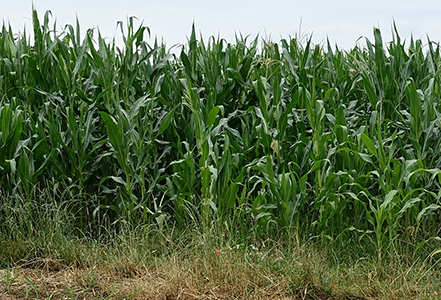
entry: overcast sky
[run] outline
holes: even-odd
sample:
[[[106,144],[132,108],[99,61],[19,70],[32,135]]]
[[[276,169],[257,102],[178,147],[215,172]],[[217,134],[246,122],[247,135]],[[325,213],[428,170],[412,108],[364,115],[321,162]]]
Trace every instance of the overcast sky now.
[[[164,40],[168,46],[178,43],[185,43],[191,31],[191,26],[194,20],[197,31],[202,33],[204,40],[213,35],[223,37],[229,42],[234,42],[235,33],[240,32],[243,36],[250,35],[254,38],[257,34],[264,38],[271,35],[273,41],[279,41],[281,36],[286,39],[297,34],[313,35],[313,42],[319,43],[329,38],[332,44],[336,43],[340,48],[349,49],[355,46],[357,39],[362,36],[373,40],[372,33],[374,27],[380,27],[385,43],[391,39],[391,26],[394,19],[401,37],[409,40],[411,33],[416,38],[422,38],[426,42],[426,33],[435,42],[441,41],[441,0],[425,1],[372,0],[368,1],[348,0],[311,0],[307,1],[288,0],[254,1],[248,0],[225,0],[221,1],[199,0],[174,1],[168,0],[153,1],[149,0],[126,0],[122,1],[110,0],[33,0],[34,5],[42,18],[46,10],[51,10],[59,28],[66,24],[74,24],[77,15],[83,32],[92,27],[99,27],[101,34],[107,38],[119,37],[115,27],[118,21],[126,21],[128,16],[135,16],[150,28],[152,36]],[[22,32],[25,25],[29,33],[31,27],[31,18],[32,0],[26,0],[0,0],[0,16],[4,22],[11,24],[14,30]]]

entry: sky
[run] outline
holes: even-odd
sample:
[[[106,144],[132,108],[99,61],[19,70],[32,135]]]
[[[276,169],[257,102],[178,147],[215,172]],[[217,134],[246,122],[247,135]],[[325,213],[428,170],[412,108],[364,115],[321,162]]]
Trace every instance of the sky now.
[[[6,24],[10,23],[14,31],[23,32],[24,26],[30,33],[32,2],[41,19],[46,11],[50,10],[58,28],[62,31],[63,25],[70,24],[75,25],[77,16],[83,32],[90,28],[99,28],[102,35],[110,40],[115,37],[118,43],[120,34],[116,26],[118,21],[126,22],[128,17],[133,16],[150,29],[152,39],[156,37],[170,47],[176,44],[185,44],[191,32],[193,21],[197,31],[206,40],[211,36],[225,38],[227,42],[235,43],[235,33],[254,38],[258,35],[263,38],[278,41],[282,38],[288,39],[295,36],[312,36],[313,43],[324,43],[328,38],[332,45],[337,44],[340,49],[352,49],[359,39],[366,37],[373,41],[373,27],[381,28],[384,43],[392,39],[391,30],[394,20],[402,39],[409,40],[411,35],[415,38],[422,38],[425,43],[427,34],[433,42],[441,42],[441,1],[437,0],[418,1],[394,0],[349,1],[345,0],[311,0],[307,1],[287,0],[260,1],[256,0],[225,0],[221,1],[199,0],[172,1],[130,0],[119,1],[113,0],[69,0],[16,0],[12,5],[10,0],[0,0],[0,17]]]

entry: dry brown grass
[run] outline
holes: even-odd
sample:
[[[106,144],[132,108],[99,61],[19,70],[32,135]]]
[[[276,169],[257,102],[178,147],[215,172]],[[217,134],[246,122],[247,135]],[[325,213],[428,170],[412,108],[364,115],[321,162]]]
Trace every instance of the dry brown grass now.
[[[11,295],[7,294],[6,283],[0,284],[0,294],[5,295],[5,299],[24,299],[27,293],[30,299],[36,298],[37,294],[33,285],[37,288],[39,299],[63,299],[75,294],[76,299],[131,299],[257,299],[332,299],[330,291],[320,291],[311,280],[316,276],[317,268],[324,260],[307,260],[312,252],[302,251],[297,253],[298,257],[283,255],[280,251],[262,252],[239,252],[229,249],[217,251],[213,248],[211,252],[199,253],[176,253],[167,257],[146,264],[122,257],[109,264],[91,266],[87,268],[70,267],[60,268],[57,262],[52,261],[40,262],[39,268],[16,267],[9,271],[15,280],[11,287]],[[294,282],[293,278],[301,279],[305,282]],[[9,270],[1,270],[3,275]]]
[[[439,299],[441,295],[441,276],[437,261],[420,261],[408,262],[403,259],[393,259],[377,264],[373,258],[342,259],[335,253],[313,245],[270,241],[263,242],[259,245],[237,245],[233,240],[222,240],[219,234],[198,232],[182,235],[177,239],[154,237],[139,232],[116,237],[114,243],[106,245],[81,241],[66,244],[70,248],[63,250],[62,254],[47,253],[45,258],[23,259],[15,262],[11,268],[0,269],[0,300],[35,299],[79,299],[90,300],[101,299],[130,300],[195,299],[295,299],[349,300]],[[9,291],[5,278],[9,278]]]
[[[266,249],[239,251],[231,249],[214,249],[197,251],[190,248],[161,257],[152,257],[152,261],[141,261],[121,255],[106,262],[101,261],[86,267],[64,267],[59,261],[47,260],[23,264],[9,269],[0,270],[0,274],[10,273],[10,277],[15,279],[10,288],[10,295],[4,280],[0,285],[0,299],[12,300],[23,299],[109,299],[155,300],[170,299],[339,299],[436,299],[440,298],[439,285],[425,282],[424,273],[412,274],[417,269],[409,269],[386,274],[387,266],[376,268],[372,265],[355,263],[354,265],[337,269],[329,265],[329,257],[309,247],[300,247],[295,251],[283,252],[277,247]],[[331,289],[334,283],[338,289]],[[420,282],[414,279],[420,276]]]

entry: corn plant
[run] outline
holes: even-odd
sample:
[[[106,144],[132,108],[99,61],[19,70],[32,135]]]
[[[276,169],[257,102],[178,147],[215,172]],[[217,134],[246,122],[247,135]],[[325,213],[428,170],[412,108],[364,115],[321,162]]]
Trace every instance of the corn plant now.
[[[366,46],[342,50],[328,42],[314,45],[311,38],[295,36],[276,42],[237,36],[233,44],[220,38],[198,39],[194,24],[188,42],[171,50],[156,40],[151,44],[146,40],[151,31],[133,17],[118,23],[124,45],[105,39],[96,28],[82,32],[79,21],[59,31],[49,11],[41,21],[35,9],[32,14],[34,39],[29,39],[26,34],[15,34],[10,26],[3,24],[0,37],[0,178],[2,202],[21,206],[38,197],[36,191],[54,184],[66,187],[71,199],[82,199],[70,206],[85,231],[105,219],[105,225],[154,223],[162,228],[174,221],[180,229],[200,220],[207,227],[218,224],[237,233],[244,239],[260,239],[273,234],[293,235],[322,240],[323,244],[355,237],[374,248],[379,259],[397,246],[407,227],[418,233],[419,244],[436,240],[440,201],[440,83],[439,76],[440,50],[438,45],[430,41],[425,45],[421,40],[402,41],[394,24],[392,42],[384,43],[379,29],[374,29],[372,42],[366,37]],[[15,214],[5,208],[0,220],[5,221]]]

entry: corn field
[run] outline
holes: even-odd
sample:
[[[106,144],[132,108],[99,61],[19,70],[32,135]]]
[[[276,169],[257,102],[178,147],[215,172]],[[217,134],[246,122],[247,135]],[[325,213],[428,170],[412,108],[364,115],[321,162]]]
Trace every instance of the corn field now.
[[[40,190],[62,190],[66,197],[71,197],[78,224],[84,231],[90,224],[127,222],[133,224],[174,224],[183,229],[197,219],[208,227],[215,222],[233,230],[245,238],[280,232],[286,235],[307,235],[331,241],[350,236],[368,240],[380,255],[405,235],[419,236],[420,244],[437,237],[440,219],[441,151],[440,82],[441,52],[437,43],[411,39],[403,42],[395,27],[393,41],[384,43],[379,29],[374,29],[372,42],[366,37],[366,46],[344,51],[327,43],[314,45],[310,38],[298,37],[272,42],[238,36],[233,43],[212,37],[207,41],[197,38],[194,26],[186,44],[172,51],[159,43],[147,44],[145,37],[150,34],[149,27],[134,25],[134,18],[118,23],[125,45],[119,48],[114,41],[106,41],[96,29],[88,29],[82,37],[79,23],[66,26],[61,33],[51,21],[50,11],[40,20],[33,10],[33,39],[27,37],[26,30],[19,35],[4,23],[0,38],[0,203],[10,203],[0,208],[0,231],[7,235],[9,221],[24,217],[17,212],[30,201],[42,201]]]

